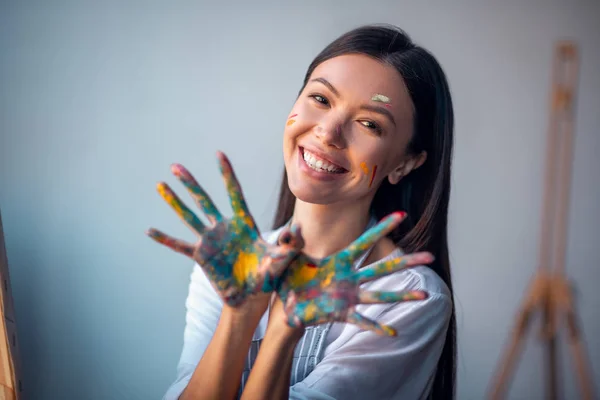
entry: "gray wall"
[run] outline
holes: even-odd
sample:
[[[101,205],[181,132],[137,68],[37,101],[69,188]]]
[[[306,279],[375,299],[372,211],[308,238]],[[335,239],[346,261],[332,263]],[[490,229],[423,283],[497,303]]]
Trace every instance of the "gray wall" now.
[[[281,165],[281,132],[308,63],[324,45],[341,33],[362,23],[391,22],[402,27],[437,56],[449,76],[455,102],[456,144],[450,222],[450,240],[456,290],[459,336],[459,399],[482,399],[512,325],[515,314],[536,264],[552,48],[553,40],[568,36],[578,40],[582,53],[581,80],[577,113],[574,175],[569,222],[568,272],[575,282],[577,300],[596,381],[600,381],[600,310],[598,239],[600,235],[600,78],[600,7],[598,1],[452,2],[441,1],[335,2],[210,2],[121,3],[3,1],[0,7],[0,196],[15,300],[26,388],[33,399],[159,399],[174,377],[182,341],[184,306],[191,263],[146,239],[144,232],[150,225],[187,239],[191,235],[155,192],[156,180],[173,182],[168,164],[180,161],[194,172],[224,211],[229,207],[213,154],[220,148],[231,157],[252,209],[262,228],[267,228],[273,214]],[[510,393],[511,398],[542,398],[544,354],[532,333]],[[564,358],[565,390],[573,399],[576,392],[569,359]]]

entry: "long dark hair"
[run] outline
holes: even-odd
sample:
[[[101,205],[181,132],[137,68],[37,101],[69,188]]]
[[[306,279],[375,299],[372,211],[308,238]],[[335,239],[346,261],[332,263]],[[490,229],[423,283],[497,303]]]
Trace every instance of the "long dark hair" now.
[[[384,180],[376,193],[371,206],[372,213],[378,220],[395,211],[407,211],[408,217],[389,237],[406,252],[429,251],[437,257],[430,266],[444,281],[453,295],[447,240],[447,217],[450,189],[450,179],[453,143],[453,107],[448,84],[444,72],[432,54],[423,48],[415,45],[407,34],[397,27],[388,25],[370,25],[355,29],[341,36],[326,47],[311,63],[306,73],[301,93],[315,68],[324,61],[345,54],[363,54],[395,67],[403,79],[409,91],[414,108],[414,130],[408,150],[416,155],[425,150],[428,157],[423,165],[406,176],[395,186]],[[454,398],[456,373],[456,325],[454,305],[452,305],[452,314],[443,350],[437,366],[436,374],[430,397],[436,399]],[[287,222],[292,216],[296,198],[289,189],[286,172],[284,167],[277,211],[274,221],[274,228],[278,228]]]

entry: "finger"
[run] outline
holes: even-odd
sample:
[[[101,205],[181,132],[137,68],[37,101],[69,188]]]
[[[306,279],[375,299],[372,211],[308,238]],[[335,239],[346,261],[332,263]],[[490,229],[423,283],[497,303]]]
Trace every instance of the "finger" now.
[[[379,335],[390,336],[397,336],[397,333],[395,329],[391,327],[386,325],[382,325],[368,318],[367,318],[356,312],[351,312],[348,316],[346,320],[349,323],[355,324],[361,328],[361,329],[373,331]]]
[[[178,239],[169,236],[155,229],[149,229],[146,233],[148,236],[157,242],[166,246],[177,252],[185,255],[192,258],[194,253],[194,247],[190,244]]]
[[[418,265],[428,264],[433,262],[434,258],[432,254],[428,252],[419,252],[398,257],[388,260],[379,262],[373,265],[361,268],[360,270],[356,272],[360,283],[367,282],[393,273],[406,268]]]
[[[293,224],[290,228],[286,227],[281,233],[278,239],[278,245],[284,245],[292,247],[292,248],[300,250],[304,247],[304,240],[301,231],[301,227],[297,224]]]
[[[371,228],[364,233],[343,251],[351,260],[358,258],[359,256],[380,239],[389,233],[399,225],[405,218],[407,214],[404,212],[396,212],[389,215],[382,220],[375,226]]]
[[[364,304],[395,303],[400,302],[425,300],[428,296],[428,292],[417,290],[409,290],[407,291],[394,292],[378,291],[360,291],[359,296],[359,303]]]
[[[236,177],[230,162],[223,152],[218,152],[217,155],[219,162],[221,172],[229,195],[231,206],[236,215],[241,217],[250,215],[241,187]]]
[[[303,325],[302,323],[296,314],[297,301],[295,292],[292,290],[287,293],[286,297],[284,304],[284,309],[285,315],[284,317],[288,325],[293,328],[299,327]]]
[[[324,313],[322,314],[318,314],[303,323],[307,326],[314,326],[332,322],[345,321],[345,316],[341,317]]]
[[[157,185],[157,189],[159,193],[163,198],[175,211],[188,227],[189,227],[200,236],[204,230],[204,225],[198,218],[178,197],[167,184],[162,182]]]
[[[190,193],[198,207],[204,212],[211,223],[215,224],[223,219],[221,214],[210,197],[198,183],[196,180],[186,168],[179,164],[172,164],[171,169],[172,173],[184,184]]]

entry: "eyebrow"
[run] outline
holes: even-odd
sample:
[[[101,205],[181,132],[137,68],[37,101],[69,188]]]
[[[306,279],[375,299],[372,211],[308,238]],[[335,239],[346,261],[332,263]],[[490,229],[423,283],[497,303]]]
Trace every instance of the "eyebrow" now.
[[[378,113],[387,117],[391,121],[394,126],[396,126],[395,120],[391,112],[387,108],[371,105],[366,104],[359,107],[364,110],[373,112]],[[318,77],[311,80],[310,82],[317,82],[322,84],[326,86],[336,97],[341,97],[338,91],[326,78]]]
[[[311,82],[317,82],[321,83],[327,87],[333,92],[335,96],[339,97],[340,95],[338,91],[329,81],[324,78],[320,77],[319,77],[311,80]]]

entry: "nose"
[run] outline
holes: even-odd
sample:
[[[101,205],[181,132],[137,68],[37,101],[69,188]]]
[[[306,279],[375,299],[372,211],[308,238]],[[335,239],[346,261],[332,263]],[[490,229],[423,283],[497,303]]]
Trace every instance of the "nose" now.
[[[341,149],[345,147],[345,140],[343,132],[343,123],[338,120],[331,120],[318,125],[316,128],[316,136],[324,145],[333,147]]]

